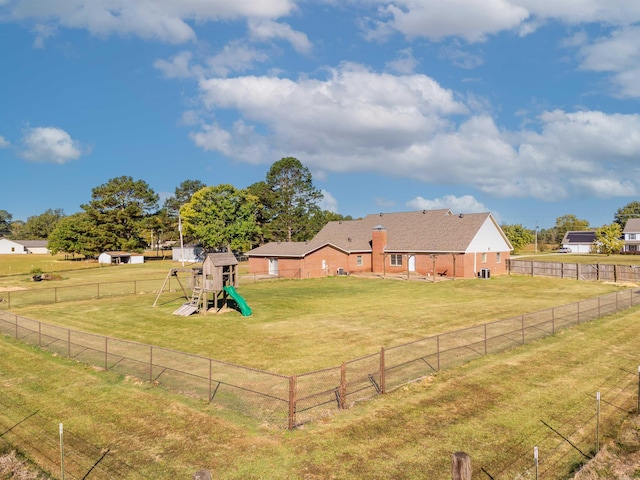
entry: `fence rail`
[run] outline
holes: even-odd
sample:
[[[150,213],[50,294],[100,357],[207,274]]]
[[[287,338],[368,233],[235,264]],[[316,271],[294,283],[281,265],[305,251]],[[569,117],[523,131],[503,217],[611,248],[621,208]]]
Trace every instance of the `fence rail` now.
[[[605,316],[638,304],[640,290],[628,289],[599,297],[424,338],[405,344],[382,349],[378,352],[330,368],[296,375],[281,375],[174,350],[70,329],[49,324],[5,311],[0,311],[0,333],[70,358],[116,372],[130,375],[215,402],[279,428],[292,428],[347,408],[357,401],[370,398],[440,371],[488,354],[502,351],[553,334],[562,329]],[[34,304],[27,292],[32,292],[37,302],[60,301],[71,297],[57,288],[20,291],[18,305]],[[108,291],[110,295],[141,292],[142,283],[133,281],[120,286],[101,284],[84,291],[92,291],[98,299]],[[159,290],[157,282],[155,288],[150,284],[144,287],[148,293]]]
[[[579,280],[592,281],[604,281],[634,283],[640,282],[640,266],[630,265],[600,264],[601,263],[589,264],[525,260],[513,259],[509,259],[508,264],[508,269],[510,273],[527,275],[532,276],[541,276]]]

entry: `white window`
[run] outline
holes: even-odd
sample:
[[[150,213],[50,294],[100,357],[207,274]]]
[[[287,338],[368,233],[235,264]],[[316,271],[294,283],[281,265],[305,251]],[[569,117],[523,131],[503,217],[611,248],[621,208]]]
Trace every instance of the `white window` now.
[[[481,260],[482,264],[487,263],[487,253],[482,253]]]
[[[634,233],[629,233],[628,236],[628,240],[636,240],[636,234]]]
[[[357,266],[362,266],[363,264],[363,260],[362,255],[358,255],[356,258],[356,262]]]
[[[497,252],[496,255],[496,263],[501,263],[501,252]]]
[[[402,266],[402,255],[400,254],[391,254],[390,257],[390,265],[393,266]]]

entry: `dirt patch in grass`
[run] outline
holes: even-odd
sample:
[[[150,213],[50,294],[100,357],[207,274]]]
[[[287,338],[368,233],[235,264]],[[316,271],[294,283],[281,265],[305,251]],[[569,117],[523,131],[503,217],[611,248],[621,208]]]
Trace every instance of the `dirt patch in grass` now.
[[[0,479],[25,480],[45,480],[49,478],[35,469],[26,462],[18,458],[15,451],[11,452],[0,456]]]
[[[640,415],[635,414],[629,417],[623,424],[617,438],[606,442],[594,459],[588,463],[574,476],[572,480],[589,480],[616,479],[623,480],[640,478]]]
[[[9,286],[7,287],[0,287],[0,292],[18,291],[22,290],[26,290],[27,289],[23,287]]]

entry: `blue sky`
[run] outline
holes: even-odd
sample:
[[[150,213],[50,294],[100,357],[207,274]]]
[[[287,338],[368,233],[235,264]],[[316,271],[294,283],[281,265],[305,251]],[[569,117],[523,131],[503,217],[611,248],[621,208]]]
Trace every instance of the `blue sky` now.
[[[272,163],[286,156],[296,157],[311,170],[316,186],[324,192],[323,207],[355,218],[371,213],[450,207],[455,213],[492,212],[500,222],[549,229],[560,215],[573,214],[595,227],[612,222],[616,209],[637,200],[640,183],[640,1],[634,0],[233,0],[0,0],[0,207],[19,221],[53,208],[72,215],[91,199],[91,189],[123,174],[146,182],[164,199],[184,180],[199,180],[210,186],[228,182],[241,189],[264,178]]]

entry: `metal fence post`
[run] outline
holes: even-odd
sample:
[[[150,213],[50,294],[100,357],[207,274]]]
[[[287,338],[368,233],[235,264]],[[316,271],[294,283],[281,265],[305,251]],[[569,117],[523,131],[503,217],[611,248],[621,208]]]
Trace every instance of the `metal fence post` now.
[[[596,394],[596,451],[595,449],[596,455],[599,451],[599,428],[600,406],[600,393],[599,390]]]
[[[71,358],[71,329],[68,329],[68,357]]]
[[[153,380],[153,346],[150,346],[149,365],[149,381],[152,382]]]
[[[487,343],[487,323],[484,323],[484,354],[486,357],[488,350]]]
[[[105,349],[104,366],[105,370],[108,370],[108,337],[105,336]]]
[[[381,347],[380,358],[380,393],[385,395],[386,391],[386,386],[385,363],[385,351],[384,347]]]
[[[209,362],[209,375],[208,402],[211,402],[212,398],[212,360],[210,357]]]
[[[437,370],[439,373],[440,369],[440,336],[439,334],[436,338],[437,356]]]

